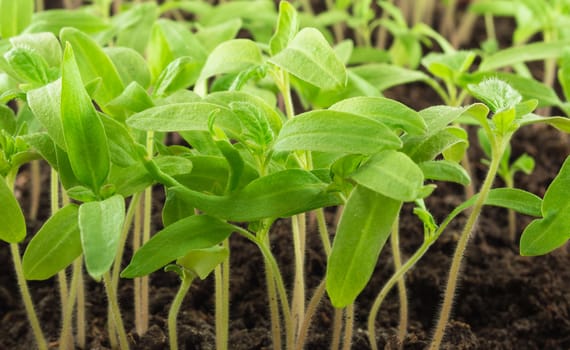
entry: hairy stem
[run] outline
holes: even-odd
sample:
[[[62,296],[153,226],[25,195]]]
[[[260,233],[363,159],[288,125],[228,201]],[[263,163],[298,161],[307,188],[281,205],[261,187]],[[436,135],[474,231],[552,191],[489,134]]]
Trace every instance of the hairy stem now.
[[[352,345],[353,332],[354,328],[354,304],[349,304],[345,309],[345,325],[343,345],[343,350],[350,350]]]
[[[343,309],[335,308],[334,311],[333,328],[333,332],[331,338],[331,345],[330,349],[332,350],[336,350],[340,349],[340,344],[342,331],[343,319]]]
[[[307,309],[302,325],[301,330],[297,336],[295,350],[302,350],[304,347],[308,331],[309,331],[311,322],[313,317],[316,312],[321,301],[325,293],[326,282],[324,278],[316,289],[307,307]]]
[[[181,284],[175,297],[169,310],[168,317],[168,324],[169,344],[171,350],[178,350],[177,331],[177,319],[180,308],[185,297],[189,289],[194,278],[194,274],[183,268]]]
[[[38,349],[41,350],[47,350],[48,348],[47,343],[42,332],[40,325],[33,303],[23,272],[22,264],[19,247],[17,243],[11,243],[10,245],[13,261],[18,282],[28,319],[32,328]]]
[[[490,166],[478,196],[462,232],[456,249],[454,254],[445,292],[444,299],[432,342],[430,346],[430,350],[439,350],[450,315],[454,298],[460,271],[464,254],[470,237],[475,228],[480,213],[486,200],[495,178],[506,143],[503,141],[498,150],[495,146]]]
[[[142,203],[139,203],[136,207],[134,221],[132,243],[132,248],[135,253],[139,249],[141,245],[142,227]],[[141,278],[135,278],[133,282],[133,290],[135,321],[135,327],[139,333],[138,325],[143,322],[139,319],[142,312],[140,309],[141,307]]]
[[[270,312],[271,324],[271,331],[272,335],[273,347],[276,350],[282,350],[281,327],[281,323],[279,313],[278,298],[275,283],[275,278],[272,272],[269,262],[265,260],[266,267],[265,270]]]
[[[85,301],[85,288],[83,270],[83,264],[82,260],[79,260],[79,264],[75,265],[75,263],[73,268],[75,274],[75,269],[79,270],[78,277],[76,282],[77,294],[76,323],[77,333],[77,345],[82,349],[86,349],[86,321],[85,308],[86,310]]]
[[[121,350],[128,350],[129,348],[127,337],[122,319],[118,302],[117,298],[117,294],[112,283],[110,272],[106,272],[103,277],[107,298],[110,305],[111,315],[110,315],[113,319],[115,331],[117,332],[119,340],[119,346]]]
[[[424,241],[421,247],[397,270],[383,287],[377,296],[372,306],[368,319],[368,335],[372,350],[378,350],[376,336],[375,321],[383,301],[389,292],[393,287],[423,256],[430,246],[433,241]]]
[[[229,284],[230,262],[229,255],[227,259],[215,268],[215,304],[216,302],[215,312],[216,324],[215,322],[216,332],[216,350],[224,350],[228,348],[229,320]],[[229,241],[225,240],[223,243],[224,247],[229,250]]]
[[[83,257],[81,256],[75,260],[73,264],[73,273],[70,285],[71,286],[67,300],[67,304],[63,306],[64,311],[64,315],[62,325],[62,332],[60,336],[60,350],[70,349],[74,349],[73,343],[72,330],[72,322],[73,312],[76,300],[77,294],[77,282],[82,272],[81,265]]]
[[[404,279],[402,276],[398,281],[398,287],[400,307],[400,317],[398,331],[398,339],[401,349],[407,332],[408,318],[408,307],[407,292]],[[391,245],[394,262],[394,271],[399,271],[402,267],[402,262],[399,244],[399,215],[394,221],[390,241],[391,239]]]
[[[41,192],[41,181],[40,164],[39,160],[34,160],[30,163],[31,175],[31,190],[30,209],[29,216],[31,220],[36,220],[38,212],[40,200]]]
[[[292,217],[293,238],[295,261],[295,272],[292,305],[292,316],[295,327],[296,334],[298,335],[301,331],[301,329],[305,312],[305,298],[304,265],[305,261],[304,257],[305,253],[306,236],[305,227],[305,214],[300,214]]]

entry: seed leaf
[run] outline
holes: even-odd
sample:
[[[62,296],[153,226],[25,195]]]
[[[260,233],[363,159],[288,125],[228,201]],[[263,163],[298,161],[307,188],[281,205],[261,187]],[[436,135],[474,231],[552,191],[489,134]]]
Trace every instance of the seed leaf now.
[[[206,79],[215,75],[238,72],[250,67],[262,64],[263,61],[260,50],[256,43],[248,39],[234,39],[222,43],[216,47],[208,57],[200,76],[200,80]]]
[[[445,160],[432,160],[423,162],[418,164],[422,171],[426,179],[432,180],[452,182],[467,186],[471,180],[467,171],[456,162]]]
[[[69,42],[73,48],[79,70],[83,81],[88,82],[100,78],[101,82],[94,94],[94,99],[99,105],[103,106],[116,97],[120,95],[124,87],[116,68],[111,60],[94,40],[85,33],[73,28],[64,28],[59,35],[63,43]]]
[[[87,93],[84,88],[71,45],[68,43],[64,52],[62,75],[61,108],[61,113],[65,143],[71,166],[75,175],[83,184],[89,186],[96,194],[109,173],[110,160],[106,134],[101,121]]]
[[[340,204],[340,200],[336,194],[327,192],[327,185],[310,172],[298,169],[289,169],[256,179],[242,189],[227,196],[217,196],[204,194],[184,187],[174,187],[169,189],[186,199],[196,207],[207,214],[231,221],[249,222],[267,218],[287,217],[313,209]]]
[[[287,47],[271,58],[269,61],[300,79],[308,82],[322,89],[335,89],[343,87],[346,84],[347,78],[346,68],[336,55],[334,51],[320,32],[314,28],[303,28],[292,40]]]
[[[80,232],[78,224],[78,206],[74,204],[69,204],[59,210],[51,217],[47,220],[41,228],[34,236],[27,247],[23,257],[23,268],[26,279],[31,280],[44,280],[51,277],[71,264],[75,259],[81,255],[82,251]]]
[[[148,109],[134,115],[127,119],[127,124],[135,129],[159,131],[209,131],[208,123],[210,115],[214,115],[216,124],[226,131],[238,135],[240,134],[240,126],[238,118],[230,110],[219,105],[200,101],[201,102],[179,103],[175,103],[156,107]]]
[[[32,90],[27,93],[27,101],[33,113],[40,122],[54,142],[62,149],[67,149],[63,133],[63,128],[61,118],[61,87],[62,81],[59,79],[55,81],[37,89]]]
[[[281,1],[279,4],[279,14],[277,23],[277,27],[274,34],[269,43],[271,55],[276,55],[285,48],[298,32],[299,28],[299,23],[297,13],[294,7],[288,1]]]
[[[288,151],[299,150],[346,153],[372,154],[384,149],[396,149],[401,147],[401,142],[398,136],[392,130],[382,123],[368,118],[349,113],[330,110],[318,110],[301,114],[285,123],[278,137],[274,148],[279,151]]]
[[[99,280],[110,268],[115,258],[125,217],[125,209],[124,198],[120,195],[116,195],[102,201],[90,202],[82,204],[79,208],[78,220],[81,236],[81,242],[85,258],[86,268],[88,272],[94,279]]]
[[[126,86],[134,82],[136,82],[145,88],[149,88],[151,79],[150,71],[142,55],[132,49],[124,47],[110,47],[104,49],[105,54],[109,57],[116,68],[122,83]]]
[[[30,33],[49,32],[58,35],[63,27],[72,27],[85,33],[96,33],[108,28],[108,23],[101,17],[87,11],[77,10],[72,11],[56,9],[50,9],[52,10],[38,12],[33,15],[32,22],[26,31]],[[2,0],[6,2],[16,2],[18,1],[6,0]]]
[[[227,248],[220,246],[214,246],[210,248],[193,250],[192,250],[183,257],[177,260],[176,263],[181,266],[192,271],[194,273],[202,280],[206,278],[217,266],[227,259],[229,255],[229,251]]]
[[[353,303],[358,295],[364,288],[368,282],[375,268],[379,254],[385,243],[390,233],[392,225],[397,216],[402,204],[401,202],[384,196],[357,184],[347,202],[341,218],[339,224],[327,266],[326,279],[326,289],[334,307],[341,308]]]
[[[564,53],[570,42],[569,40],[563,40],[559,41],[541,42],[516,46],[502,50],[494,54],[484,58],[479,67],[479,71],[494,71],[502,67],[512,66],[518,63],[532,61],[542,60],[550,58],[555,58],[560,56]]]
[[[387,150],[374,155],[351,175],[351,178],[359,184],[373,191],[395,200],[402,201],[412,201],[417,199],[422,188],[424,179],[422,171],[408,156],[403,153],[391,150]]]
[[[204,215],[190,216],[175,222],[163,229],[156,234],[144,245],[136,252],[128,266],[121,272],[121,277],[126,278],[133,278],[147,275],[159,269],[174,260],[182,258],[191,250],[209,248],[219,243],[228,237],[233,230],[232,226],[216,218]]]
[[[10,243],[17,243],[23,240],[26,235],[26,226],[24,217],[21,209],[14,195],[3,178],[0,178],[0,203],[2,203],[2,207],[0,211],[0,240]]]
[[[520,254],[527,256],[542,255],[548,253],[564,244],[570,237],[570,203],[568,199],[570,195],[570,158],[567,158],[559,172],[546,191],[542,204],[541,210],[543,218],[534,220],[523,232],[520,243]]]
[[[419,134],[424,134],[427,130],[426,124],[419,114],[405,105],[393,100],[381,97],[353,97],[355,98],[346,99],[339,102],[330,107],[331,110],[341,111],[355,114],[379,121],[394,129],[402,129],[407,133],[412,135]]]

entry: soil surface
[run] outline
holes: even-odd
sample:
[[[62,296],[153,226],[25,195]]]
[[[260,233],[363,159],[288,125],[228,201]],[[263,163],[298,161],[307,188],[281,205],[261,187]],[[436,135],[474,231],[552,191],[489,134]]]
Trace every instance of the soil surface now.
[[[506,209],[485,208],[476,231],[469,245],[453,313],[442,349],[570,349],[570,250],[565,246],[548,255],[540,257],[521,257],[518,253],[518,242],[508,242]],[[272,349],[270,323],[262,256],[253,244],[235,234],[231,239],[231,281],[230,348],[235,350]],[[439,307],[451,260],[465,217],[458,217],[411,272],[406,276],[409,304],[409,332],[404,342],[404,349],[424,349],[429,343]],[[541,196],[570,151],[570,144],[567,137],[548,127],[535,128],[527,127],[516,135],[512,144],[514,158],[525,152],[536,158],[536,168],[531,176],[519,175],[515,178],[517,186]],[[175,273],[157,272],[151,276],[150,328],[146,334],[138,336],[133,325],[132,280],[121,280],[120,303],[133,349],[168,349],[166,321],[168,310],[180,283]],[[33,339],[20,299],[12,266],[9,247],[0,243],[0,350],[34,349]],[[215,349],[213,277],[193,284],[180,312],[178,325],[180,349]],[[357,300],[353,349],[369,349],[366,327],[368,313],[375,297],[393,271],[393,262],[388,246],[382,253],[372,280]],[[87,348],[95,350],[110,349],[106,329],[107,304],[102,284],[87,279]],[[55,349],[60,328],[60,305],[55,280],[29,283],[44,332]],[[399,319],[398,294],[393,290],[384,302],[377,321],[377,338],[380,349],[398,349],[396,335]],[[326,261],[315,225],[309,221],[306,265],[308,298],[324,276]],[[292,241],[289,220],[283,219],[276,223],[271,234],[272,248],[289,287],[292,281]],[[329,349],[334,310],[325,298],[314,318],[306,349]],[[440,222],[463,199],[463,188],[448,184],[440,184],[426,204]],[[405,206],[401,219],[401,249],[405,259],[414,253],[423,238],[421,224],[412,214],[410,206]],[[419,110],[439,101],[433,92],[421,85],[412,84],[388,91],[387,95]],[[17,181],[17,195],[25,209],[29,207],[29,170],[24,168]],[[45,191],[37,220],[28,219],[30,238],[49,214],[49,199]],[[470,156],[475,172],[475,183],[478,187],[487,169],[479,162],[483,154],[473,147]],[[531,219],[517,215],[517,231],[521,232]],[[332,231],[336,208],[328,208],[327,217]],[[161,191],[156,191],[157,205],[161,205]],[[47,183],[47,166],[43,165],[44,179]],[[498,179],[495,186],[503,186]],[[159,226],[160,216],[154,222]]]

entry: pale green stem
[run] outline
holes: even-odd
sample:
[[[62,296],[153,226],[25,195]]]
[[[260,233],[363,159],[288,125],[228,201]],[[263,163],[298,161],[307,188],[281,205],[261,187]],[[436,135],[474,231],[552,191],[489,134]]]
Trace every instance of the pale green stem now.
[[[128,234],[130,230],[133,225],[133,221],[137,210],[139,206],[141,197],[141,191],[133,195],[129,204],[126,214],[125,219],[121,233],[120,239],[116,256],[113,264],[112,275],[112,279],[113,287],[118,290],[119,279],[120,275],[122,259],[124,251],[125,246],[128,238]]]
[[[77,283],[79,279],[82,272],[81,266],[82,256],[80,256],[74,261],[73,266],[73,273],[72,278],[70,284],[71,287],[69,293],[67,303],[63,308],[65,312],[63,319],[62,326],[62,332],[60,336],[60,350],[74,349],[73,343],[72,330],[72,323],[73,311],[75,304],[77,296]]]
[[[414,6],[412,20],[413,26],[422,22],[423,18],[428,10],[428,5],[429,5],[427,0],[422,0],[424,1],[416,1]]]
[[[266,268],[265,269],[268,296],[270,312],[271,324],[271,329],[273,345],[273,349],[278,350],[282,350],[281,328],[281,324],[279,314],[278,298],[275,283],[275,278],[272,272],[269,262],[265,259]]]
[[[224,350],[228,348],[229,320],[229,284],[230,262],[229,257],[227,259],[215,268],[215,304],[216,302],[215,312],[216,324],[215,322],[216,332],[216,350]],[[229,241],[225,240],[222,244],[229,250]]]
[[[381,25],[377,28],[376,46],[378,49],[385,50],[387,45],[388,32],[385,26]],[[383,11],[381,18],[381,20],[387,20],[389,16],[388,12],[387,11]],[[391,0],[388,2],[393,3],[393,0]]]
[[[292,316],[297,336],[301,331],[301,329],[305,312],[305,296],[304,267],[305,259],[304,259],[306,239],[305,224],[305,214],[300,214],[292,217],[293,241],[294,245],[295,265],[295,270],[292,305]]]
[[[408,317],[408,304],[406,287],[404,278],[403,277],[398,280],[398,287],[400,307],[400,316],[398,332],[399,347],[402,348],[405,337],[407,333]],[[402,262],[399,244],[399,216],[394,220],[391,236],[391,245],[394,262],[394,271],[400,270],[402,266]]]
[[[31,175],[31,191],[30,208],[30,212],[29,216],[31,220],[36,220],[38,212],[41,193],[41,183],[40,164],[39,160],[34,160],[30,163]]]
[[[331,345],[330,349],[332,350],[336,350],[340,349],[340,344],[342,331],[343,317],[343,309],[335,308],[334,310],[333,327],[333,331],[331,339]]]
[[[180,308],[185,297],[189,289],[194,278],[193,274],[185,269],[183,269],[183,274],[180,287],[174,299],[169,311],[168,318],[168,330],[169,338],[170,350],[178,350],[177,331],[177,319]]]
[[[141,277],[140,282],[140,300],[139,313],[136,318],[136,327],[138,335],[143,335],[148,330],[149,322],[149,275]],[[144,190],[144,202],[143,225],[143,229],[141,245],[143,245],[150,240],[151,230],[152,204],[152,186],[150,186]],[[154,132],[152,131],[147,132],[146,143],[147,157],[152,158],[153,154]]]
[[[325,289],[326,285],[324,278],[316,289],[307,307],[306,313],[303,321],[302,326],[296,340],[295,350],[302,350],[305,344],[306,339],[310,326],[312,319],[317,310],[320,303],[325,293]]]
[[[128,350],[129,348],[128,341],[123,322],[121,315],[119,306],[117,298],[117,294],[112,284],[110,272],[106,272],[103,277],[108,303],[110,304],[111,314],[110,316],[113,318],[115,329],[118,335],[119,341],[119,346],[121,350]]]
[[[27,315],[36,340],[36,344],[39,350],[47,350],[48,348],[47,343],[43,335],[37,315],[34,308],[32,299],[24,276],[18,243],[11,243],[10,246],[17,278]]]
[[[44,11],[45,7],[44,4],[44,0],[36,0],[35,5],[36,3],[35,12],[40,12]]]
[[[340,42],[344,40],[344,30],[345,28],[344,23],[336,23],[334,24],[333,25],[333,31],[335,39],[335,42],[339,43]],[[327,10],[331,11],[335,9],[335,5],[333,0],[326,0],[326,4]]]
[[[314,13],[313,9],[311,5],[311,1],[309,0],[300,0],[303,12],[304,12],[310,15],[314,15]]]
[[[484,17],[487,34],[488,39],[495,41],[497,41],[497,39],[494,21],[494,17],[490,14],[486,14]]]
[[[142,227],[142,204],[139,203],[135,211],[135,215],[133,231],[132,247],[134,252],[135,252],[139,249],[141,245]],[[133,282],[134,305],[135,319],[135,328],[137,328],[137,333],[139,330],[136,325],[140,324],[141,322],[139,319],[141,312],[141,278],[135,278]]]
[[[350,350],[352,345],[353,334],[354,326],[354,304],[349,304],[345,309],[345,324],[343,344],[343,350]]]
[[[508,209],[508,230],[510,241],[511,242],[515,242],[516,236],[516,216],[514,210],[510,209]],[[504,178],[505,184],[507,188],[514,188],[514,181],[511,175],[508,177]]]
[[[323,248],[327,257],[329,256],[332,249],[328,231],[325,217],[323,208],[320,208],[316,210],[317,221],[319,230],[320,237],[323,245]]]
[[[495,178],[505,147],[507,140],[503,140],[498,148],[494,146],[491,163],[488,171],[476,201],[461,234],[452,262],[448,279],[442,307],[432,342],[430,346],[430,350],[438,350],[442,341],[449,318],[452,306],[463,257],[470,237],[475,228],[480,213],[486,200]]]
[[[77,341],[77,345],[82,349],[86,349],[86,333],[85,296],[85,288],[83,270],[83,263],[81,259],[77,267],[74,264],[74,269],[78,269],[80,271],[79,276],[77,280],[77,308],[76,313]]]
[[[433,241],[425,241],[422,245],[406,262],[403,266],[397,270],[383,287],[377,296],[372,306],[368,319],[368,335],[372,350],[378,350],[376,338],[376,333],[375,322],[379,310],[383,301],[389,292],[398,281],[420,260],[431,245]]]
[[[22,264],[19,247],[18,243],[11,243],[10,246],[15,272],[27,315],[29,321],[39,350],[47,350],[48,346],[41,329],[40,325],[27,284],[24,274]],[[7,175],[5,180],[9,188],[13,191],[16,174],[16,171],[12,171]]]
[[[121,12],[122,0],[114,0],[113,3],[113,12],[115,16]]]
[[[72,9],[74,8],[74,4],[73,0],[63,0],[63,4],[65,9]]]

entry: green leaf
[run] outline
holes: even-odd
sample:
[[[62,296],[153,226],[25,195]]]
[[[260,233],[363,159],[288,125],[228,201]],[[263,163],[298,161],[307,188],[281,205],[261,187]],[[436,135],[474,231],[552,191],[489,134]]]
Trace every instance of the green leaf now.
[[[332,250],[328,260],[326,276],[326,289],[334,307],[341,308],[353,303],[368,282],[375,268],[379,254],[385,243],[390,233],[392,225],[400,210],[402,203],[367,189],[362,186],[356,186],[348,200],[339,223]]]
[[[87,271],[94,279],[98,280],[109,270],[115,259],[125,217],[125,207],[124,198],[120,195],[116,195],[102,201],[84,203],[79,208],[78,220],[81,236],[81,242],[83,249]]]
[[[32,90],[27,93],[27,101],[33,113],[47,131],[54,142],[61,148],[65,150],[66,148],[61,117],[61,79],[59,79],[38,89]]]
[[[158,77],[161,72],[166,68],[168,64],[178,57],[187,56],[194,58],[197,61],[205,61],[207,54],[205,49],[196,37],[188,29],[184,24],[164,19],[159,19],[154,25],[152,30],[151,39],[147,51],[147,59],[154,81]]]
[[[266,119],[274,133],[277,134],[282,127],[283,121],[283,117],[275,106],[269,104],[261,98],[255,95],[249,93],[238,91],[222,91],[209,94],[205,97],[204,101],[210,103],[218,104],[227,108],[231,108],[232,103],[246,103],[256,109],[258,113]]]
[[[14,48],[29,48],[43,57],[50,67],[60,67],[62,56],[62,49],[58,39],[55,35],[49,32],[44,32],[42,33],[31,33],[23,34],[10,38],[10,42]]]
[[[511,167],[513,173],[520,171],[521,171],[527,175],[530,175],[534,169],[535,165],[535,161],[533,157],[525,153],[518,158],[514,161]]]
[[[0,202],[2,206],[0,210],[0,240],[10,243],[17,243],[23,240],[26,235],[26,225],[24,216],[18,202],[13,193],[6,183],[5,179],[0,178]]]
[[[468,88],[470,93],[475,97],[483,102],[495,113],[513,108],[522,100],[522,96],[507,83],[497,78],[489,78],[476,85],[469,85]]]
[[[279,4],[279,14],[277,23],[277,27],[274,34],[269,43],[271,55],[275,55],[287,47],[287,46],[297,33],[299,29],[299,22],[296,10],[288,1],[281,1]]]
[[[567,158],[557,175],[547,189],[543,200],[541,210],[543,218],[537,219],[530,223],[524,231],[521,238],[520,245],[520,254],[526,256],[531,256],[547,254],[565,243],[570,237],[570,201],[568,201],[570,194],[570,158]]]
[[[462,85],[473,84],[477,84],[492,77],[496,77],[506,82],[519,92],[523,98],[523,100],[538,99],[540,107],[547,106],[557,106],[562,103],[560,99],[552,88],[534,79],[512,73],[496,72],[482,72],[469,75],[463,75],[461,78]]]
[[[48,64],[42,56],[30,48],[13,48],[4,54],[4,57],[20,80],[27,83],[32,83],[38,86],[46,84],[50,81],[50,76]]]
[[[120,95],[124,88],[122,81],[113,63],[103,50],[93,39],[83,32],[73,28],[63,28],[60,34],[61,41],[65,43],[69,42],[73,49],[83,82],[89,82],[101,77],[101,83],[95,92],[94,99],[98,104],[103,106],[116,97]]]
[[[203,280],[220,264],[227,259],[229,255],[229,251],[227,248],[220,246],[214,246],[214,247],[202,249],[192,250],[183,257],[176,261],[177,264],[195,273],[199,278]]]
[[[376,87],[379,91],[383,91],[391,87],[402,85],[414,82],[423,82],[431,80],[425,73],[418,71],[404,68],[396,65],[379,63],[381,64],[366,64],[355,67],[349,68],[349,70],[365,80],[372,85]]]
[[[446,128],[426,137],[416,137],[416,136],[404,138],[404,145],[402,152],[407,154],[411,159],[418,163],[433,160],[435,157],[454,146],[460,145],[463,149],[467,141],[467,135],[462,129],[455,127],[448,127]]]
[[[0,105],[0,130],[5,130],[8,134],[13,135],[16,131],[16,118],[14,114],[14,111],[9,107],[4,105]]]
[[[152,27],[158,16],[157,4],[153,2],[148,2],[146,3],[140,3],[130,9],[115,16],[112,19],[117,27],[117,45],[120,47],[128,47],[137,51],[138,53],[143,54],[151,35]]]
[[[176,192],[169,191],[167,190],[166,196],[164,204],[162,211],[162,222],[165,227],[170,225],[180,220],[190,216],[194,215],[194,209],[192,203],[188,202],[185,198],[176,194]]]
[[[105,107],[116,119],[123,120],[115,114],[121,115],[139,112],[154,107],[153,101],[144,87],[136,82],[133,82],[127,86],[121,95],[108,103]]]
[[[128,266],[121,272],[121,277],[126,278],[133,278],[147,275],[159,269],[174,260],[182,258],[192,250],[208,248],[213,246],[221,242],[229,236],[233,230],[233,226],[213,217],[201,215],[187,217],[168,226],[157,233],[144,245],[136,252]]]
[[[26,31],[30,33],[49,32],[58,35],[63,28],[68,27],[72,27],[85,33],[96,33],[107,29],[109,26],[104,19],[90,12],[82,10],[73,10],[75,11],[56,9],[50,9],[52,10],[33,13],[32,22]],[[4,0],[3,1],[9,2],[12,0]]]
[[[345,86],[347,79],[346,69],[326,40],[318,30],[313,28],[304,28],[296,35],[286,48],[281,51],[276,55],[270,58],[270,62],[280,67],[291,74],[320,88],[325,89],[335,89]]]
[[[239,18],[232,18],[215,25],[201,26],[195,36],[207,52],[211,52],[219,45],[236,37],[243,25],[243,21]]]
[[[379,121],[394,129],[402,129],[407,133],[412,135],[423,134],[427,131],[427,127],[424,121],[418,113],[401,103],[390,99],[379,97],[353,97],[355,98],[346,99],[339,102],[330,107],[330,109],[359,115]]]
[[[179,90],[188,88],[196,82],[199,76],[204,63],[187,56],[183,56],[178,58],[171,62],[159,76],[156,83],[156,87],[153,94],[157,96],[160,96],[172,93]]]
[[[53,216],[49,218],[31,240],[27,247],[23,257],[23,265],[24,275],[27,280],[45,280],[53,276],[71,264],[75,259],[81,255],[82,251],[80,232],[78,224],[78,206],[74,204],[69,204],[56,212]]]
[[[489,111],[488,107],[480,103],[476,103],[466,107],[435,106],[429,107],[419,112],[421,117],[423,118],[428,128],[428,135],[433,135],[445,129],[452,123],[456,122],[463,116],[468,115],[478,119],[481,118],[486,119]]]
[[[135,129],[159,131],[209,131],[208,123],[210,116],[214,116],[216,124],[225,130],[235,135],[239,135],[241,131],[239,121],[233,112],[219,105],[205,102],[192,102],[188,103],[176,103],[150,108],[134,115],[127,119],[127,124]]]
[[[479,66],[479,71],[495,71],[502,67],[512,66],[522,62],[535,61],[558,57],[562,55],[570,43],[569,39],[558,41],[540,42],[516,46],[501,50],[493,55],[484,58]]]
[[[108,175],[110,164],[109,151],[107,143],[107,139],[103,125],[87,93],[83,87],[80,74],[71,45],[67,44],[64,53],[62,72],[61,111],[62,122],[65,142],[71,166],[76,177],[84,184],[89,186],[96,194]]]
[[[201,193],[182,187],[174,187],[169,190],[176,192],[181,196],[186,197],[194,206],[207,214],[231,221],[249,222],[267,218],[288,217],[299,213],[318,208],[340,204],[339,198],[335,194],[327,192],[327,185],[310,172],[298,169],[289,169],[256,179],[242,189],[227,196],[214,196]]]
[[[124,86],[127,86],[133,82],[136,82],[145,88],[149,88],[151,79],[150,71],[143,56],[136,51],[132,49],[124,47],[111,47],[103,49],[105,53],[110,58],[118,73]]]
[[[219,45],[210,53],[202,70],[199,80],[203,80],[215,75],[239,72],[250,67],[262,64],[263,61],[260,50],[256,43],[248,39],[234,39],[229,41],[224,42]]]
[[[529,125],[533,124],[544,123],[552,126],[566,133],[570,133],[570,119],[566,117],[544,117],[534,114],[527,114],[518,120],[521,126]]]
[[[401,147],[401,142],[397,135],[385,125],[377,121],[349,113],[329,110],[317,110],[301,114],[285,123],[274,146],[275,151],[289,151],[300,150],[330,152],[372,154],[384,149],[396,149]]]
[[[34,10],[34,0],[0,0],[0,37],[6,39],[17,35],[24,31],[31,21]]]
[[[403,153],[391,150],[383,151],[374,155],[354,172],[351,177],[356,183],[385,196],[400,201],[412,201],[418,198],[420,192],[423,186],[423,175],[422,171],[408,156]]]
[[[444,160],[430,160],[418,164],[423,173],[425,178],[431,180],[452,182],[467,186],[471,181],[470,177],[466,170],[457,163],[452,161]]]

